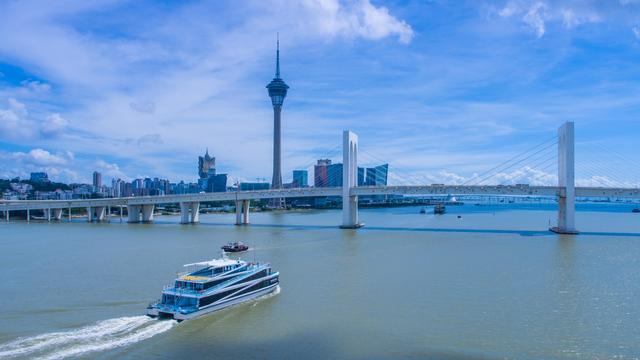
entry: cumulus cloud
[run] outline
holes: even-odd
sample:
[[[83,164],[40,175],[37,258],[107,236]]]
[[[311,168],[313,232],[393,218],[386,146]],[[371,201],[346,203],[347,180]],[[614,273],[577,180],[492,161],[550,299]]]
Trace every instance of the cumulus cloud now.
[[[68,121],[59,114],[55,113],[44,116],[44,119],[35,118],[30,115],[25,104],[13,98],[8,98],[8,108],[4,109],[0,109],[0,138],[26,140],[43,136],[49,137],[61,134],[68,124]]]
[[[8,109],[0,109],[0,137],[11,139],[30,138],[33,134],[33,126],[27,117],[28,113],[24,104],[13,98],[8,98]]]
[[[53,154],[46,150],[38,148],[30,150],[29,152],[15,152],[10,155],[12,159],[21,163],[24,164],[40,166],[61,165],[65,165],[74,159],[74,154],[70,152],[64,152]]]
[[[389,9],[383,6],[375,6],[368,0],[342,2],[338,0],[307,0],[302,3],[306,9],[313,26],[319,31],[331,35],[341,35],[349,37],[359,37],[376,40],[390,36],[397,36],[400,42],[409,43],[414,35],[413,29],[404,21],[398,19],[389,13]]]

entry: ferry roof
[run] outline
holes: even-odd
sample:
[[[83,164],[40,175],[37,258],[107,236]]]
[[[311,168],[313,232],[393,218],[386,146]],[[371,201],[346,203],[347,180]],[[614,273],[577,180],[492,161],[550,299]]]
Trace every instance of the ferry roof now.
[[[244,261],[225,258],[221,258],[223,259],[213,259],[209,261],[200,262],[187,264],[183,265],[184,267],[197,266],[203,266],[207,267],[210,266],[215,268],[220,267],[232,265],[245,263]]]

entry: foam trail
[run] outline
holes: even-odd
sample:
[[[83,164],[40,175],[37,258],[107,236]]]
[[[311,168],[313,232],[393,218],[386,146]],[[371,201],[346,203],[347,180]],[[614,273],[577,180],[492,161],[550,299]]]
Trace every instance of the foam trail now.
[[[8,343],[0,345],[0,358],[9,357],[24,356],[32,358],[36,357],[48,359],[58,359],[71,356],[75,356],[89,352],[105,350],[128,345],[151,337],[166,331],[173,327],[178,322],[172,321],[159,321],[143,316],[117,318],[101,321],[94,324],[77,329],[61,332],[56,332],[18,339]]]

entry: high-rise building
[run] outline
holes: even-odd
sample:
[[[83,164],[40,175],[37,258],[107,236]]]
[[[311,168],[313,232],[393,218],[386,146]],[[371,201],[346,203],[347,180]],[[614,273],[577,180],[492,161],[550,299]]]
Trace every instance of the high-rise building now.
[[[282,188],[281,159],[281,109],[289,87],[280,77],[279,50],[279,39],[277,40],[276,63],[276,69],[275,76],[271,82],[266,87],[268,90],[269,97],[271,98],[274,114],[274,136],[273,159],[273,175],[271,185],[272,189],[278,189]]]
[[[201,179],[207,179],[210,175],[211,169],[215,175],[215,157],[211,157],[208,153],[208,147],[205,154],[206,155],[198,157],[198,174]]]
[[[307,187],[308,185],[308,171],[306,170],[293,170],[293,176],[292,187],[295,188]]]
[[[96,190],[102,187],[102,176],[100,172],[96,171],[94,171],[93,174],[93,186],[95,190]]]
[[[366,168],[366,176],[365,185],[370,186],[387,186],[388,168],[388,164],[384,164],[371,168]]]
[[[319,159],[314,168],[314,186],[319,187],[341,187],[343,180],[343,164],[341,163],[332,164],[330,159]],[[358,173],[357,186],[387,186],[388,170],[388,164],[384,164],[375,167],[369,168],[358,167]]]
[[[319,159],[314,167],[314,187],[324,187],[328,186],[328,176],[327,167],[332,164],[330,159]]]
[[[337,163],[333,164],[327,166],[327,187],[341,187],[343,182],[343,163]]]
[[[207,192],[226,192],[227,188],[227,174],[218,174],[214,175],[211,175],[208,180],[207,183]]]

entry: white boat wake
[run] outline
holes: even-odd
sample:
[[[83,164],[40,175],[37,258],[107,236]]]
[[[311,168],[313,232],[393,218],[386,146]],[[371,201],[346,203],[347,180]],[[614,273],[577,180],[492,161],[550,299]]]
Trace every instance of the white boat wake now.
[[[20,338],[4,344],[0,344],[0,358],[7,358],[22,357],[48,359],[60,359],[97,351],[101,351],[129,345],[149,338],[153,336],[167,331],[178,323],[173,320],[160,320],[152,319],[146,316],[136,316],[132,317],[124,317],[105,320],[77,329],[61,332],[55,332],[29,337]]]

